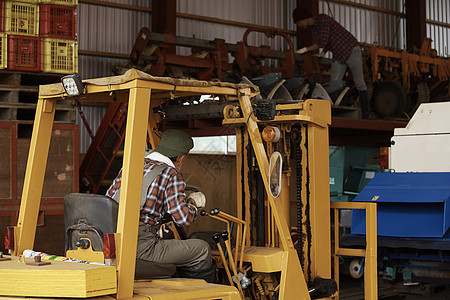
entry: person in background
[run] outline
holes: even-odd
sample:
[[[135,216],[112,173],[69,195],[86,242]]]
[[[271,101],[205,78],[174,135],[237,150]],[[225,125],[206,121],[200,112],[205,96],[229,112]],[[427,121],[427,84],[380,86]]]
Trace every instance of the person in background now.
[[[356,88],[359,93],[360,105],[363,119],[368,119],[368,106],[369,100],[363,72],[361,49],[357,40],[352,34],[332,18],[324,14],[314,16],[307,10],[300,8],[296,8],[293,12],[293,19],[299,29],[304,29],[311,28],[313,35],[317,38],[317,43],[300,49],[295,52],[301,54],[322,48],[324,53],[330,51],[333,55],[333,61],[331,69],[330,81],[327,85],[326,89],[329,94],[336,92],[344,87],[343,78],[348,66],[352,73]]]
[[[162,239],[159,234],[163,220],[170,218],[177,226],[187,226],[194,222],[199,213],[197,209],[206,207],[206,197],[200,192],[191,193],[187,198],[185,192],[185,183],[181,171],[187,155],[193,147],[193,139],[183,131],[175,130],[166,130],[162,136],[160,143],[150,154],[146,155],[144,163],[144,174],[139,226],[137,250],[137,258],[153,262],[172,264],[176,265],[180,275],[184,277],[200,278],[212,283],[215,272],[215,266],[213,265],[210,247],[208,243],[202,240],[194,239],[179,240],[175,239]],[[105,195],[118,200],[122,174],[121,170],[107,191]]]

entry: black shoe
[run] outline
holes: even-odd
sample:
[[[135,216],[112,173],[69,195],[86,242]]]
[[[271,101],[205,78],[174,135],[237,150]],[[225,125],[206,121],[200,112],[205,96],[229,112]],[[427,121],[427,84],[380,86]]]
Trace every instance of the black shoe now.
[[[360,105],[362,113],[362,118],[364,119],[368,119],[369,117],[369,110],[368,112],[369,102],[367,90],[365,91],[359,91],[359,95]]]
[[[217,280],[215,280],[216,276],[216,262],[213,258],[212,267],[208,269],[194,269],[185,267],[181,267],[177,269],[178,275],[181,277],[185,278],[189,278],[202,279],[209,283],[213,283]]]

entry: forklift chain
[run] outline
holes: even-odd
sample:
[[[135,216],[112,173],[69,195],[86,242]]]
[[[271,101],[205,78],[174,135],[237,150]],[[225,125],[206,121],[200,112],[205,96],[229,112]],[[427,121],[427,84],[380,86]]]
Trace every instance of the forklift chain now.
[[[307,241],[308,250],[307,254],[308,264],[307,272],[308,276],[308,283],[311,283],[311,258],[312,236],[311,228],[310,211],[310,177],[308,153],[308,125],[304,124],[305,130],[305,144],[306,158],[307,156],[306,163],[306,172],[307,176],[306,181],[306,200],[305,215],[306,219],[305,223],[306,227]]]
[[[301,137],[301,131],[295,127],[292,131],[292,142],[294,145],[293,150],[294,148],[294,153],[296,165],[295,164],[296,172],[296,194],[297,216],[297,253],[301,264],[303,269],[304,255],[303,250],[304,244],[302,230],[302,204],[301,197],[302,175],[302,169],[301,160],[302,154],[300,145]]]
[[[245,160],[244,154],[245,152],[245,140],[243,132],[244,131],[242,127],[240,127],[241,143],[241,150],[242,156],[241,158],[243,163]],[[242,208],[242,217],[245,221],[246,220],[245,211],[245,189],[243,188],[241,189],[242,197],[242,204],[241,202]],[[244,179],[245,178],[244,173],[244,165],[242,162],[240,171],[241,173],[241,186],[243,187],[245,186]]]
[[[308,143],[307,127],[305,124],[305,136],[302,136],[301,130],[295,127],[292,131],[292,140],[294,152],[296,173],[296,184],[297,220],[297,251],[299,259],[303,269],[307,258],[307,262],[308,260],[306,273],[307,273],[308,283],[311,279],[311,251],[312,241],[310,215],[310,178],[307,174],[306,181],[306,195],[305,216],[305,220],[303,223],[303,205],[302,198],[303,176],[302,167],[303,169],[302,160],[302,143],[304,143],[305,150],[307,155]],[[307,253],[305,258],[305,250],[304,252],[305,241],[307,244]],[[306,175],[309,171],[308,162],[306,162]],[[306,236],[304,235],[303,228],[305,228]]]

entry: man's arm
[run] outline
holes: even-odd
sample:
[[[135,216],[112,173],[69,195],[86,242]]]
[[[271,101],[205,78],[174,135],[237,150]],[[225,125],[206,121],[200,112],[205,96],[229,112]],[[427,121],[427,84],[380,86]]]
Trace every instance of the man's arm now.
[[[109,198],[114,198],[115,195],[117,191],[121,186],[122,168],[106,192],[105,195],[111,197]]]
[[[185,183],[181,175],[178,173],[170,178],[165,192],[165,198],[164,205],[165,211],[171,214],[173,220],[177,225],[182,226],[186,226],[192,224],[195,220],[197,216],[197,208],[194,204],[186,202],[186,197],[184,191],[185,187]]]
[[[331,27],[334,27],[332,26],[338,23],[335,21],[330,17],[326,15],[320,15],[316,17],[315,30],[314,34],[317,40],[317,44],[319,48],[323,48],[326,49],[330,41],[331,37]]]
[[[318,44],[314,44],[306,47],[304,47],[296,51],[295,52],[299,54],[303,54],[307,52],[313,51],[319,49],[319,48]]]

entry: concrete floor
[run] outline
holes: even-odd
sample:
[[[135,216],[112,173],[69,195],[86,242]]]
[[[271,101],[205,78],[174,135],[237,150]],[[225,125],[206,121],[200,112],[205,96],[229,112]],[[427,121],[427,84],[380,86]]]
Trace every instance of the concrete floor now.
[[[408,300],[430,299],[431,300],[450,300],[450,281],[448,285],[438,284],[428,284],[420,286],[404,286],[402,282],[397,282],[393,283],[385,280],[380,277],[379,280],[379,286],[378,299],[393,300],[401,299]],[[363,278],[359,279],[355,279],[349,276],[342,275],[341,278],[341,283],[340,300],[353,300],[364,299],[364,283]]]

